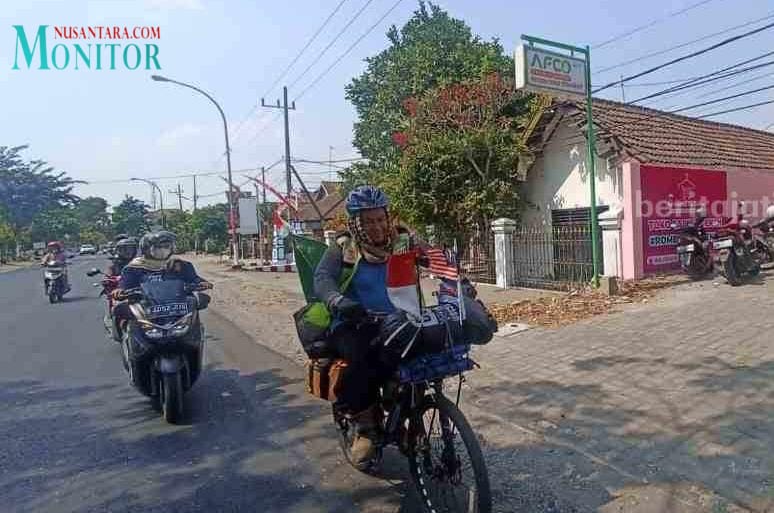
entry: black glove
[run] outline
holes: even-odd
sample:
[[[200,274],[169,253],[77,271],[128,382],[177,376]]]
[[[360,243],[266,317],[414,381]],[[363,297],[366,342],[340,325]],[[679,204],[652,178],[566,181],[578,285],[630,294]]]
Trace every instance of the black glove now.
[[[365,317],[367,313],[364,307],[360,303],[349,298],[343,295],[339,295],[329,303],[329,308],[332,312],[340,314],[345,318],[352,320],[356,320]]]

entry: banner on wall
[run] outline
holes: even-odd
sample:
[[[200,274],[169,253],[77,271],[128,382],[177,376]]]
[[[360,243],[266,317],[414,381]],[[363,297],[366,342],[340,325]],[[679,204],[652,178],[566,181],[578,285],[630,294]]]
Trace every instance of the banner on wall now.
[[[638,213],[642,223],[643,245],[643,272],[652,273],[678,268],[679,260],[676,251],[679,229],[692,222],[695,211],[700,206],[705,206],[709,216],[705,222],[705,227],[710,231],[722,223],[725,212],[727,196],[726,172],[694,169],[663,167],[641,165],[640,170],[641,188],[639,201],[640,209]],[[671,227],[673,221],[677,224],[676,230]]]

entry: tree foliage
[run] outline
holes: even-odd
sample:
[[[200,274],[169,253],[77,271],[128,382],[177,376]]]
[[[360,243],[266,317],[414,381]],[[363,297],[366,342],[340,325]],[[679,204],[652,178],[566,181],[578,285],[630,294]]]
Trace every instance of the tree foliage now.
[[[429,90],[468,80],[475,79],[495,72],[512,73],[513,62],[497,40],[483,41],[462,21],[451,17],[437,5],[421,1],[418,9],[407,23],[399,30],[393,25],[386,34],[391,44],[388,48],[367,60],[367,68],[363,74],[353,79],[346,89],[346,96],[355,106],[358,117],[355,127],[354,145],[369,162],[353,165],[344,175],[350,187],[359,183],[375,183],[383,170],[394,171],[398,164],[400,156],[391,138],[393,133],[406,122],[406,113],[402,106],[407,98],[416,97]]]
[[[521,137],[530,108],[531,98],[514,92],[511,84],[494,74],[483,78],[438,88],[427,92],[421,98],[405,100],[404,105],[408,119],[406,129],[395,134],[394,141],[402,150],[400,164],[395,171],[389,170],[382,174],[380,181],[392,198],[396,209],[407,221],[417,226],[433,223],[439,235],[463,234],[477,224],[483,228],[497,216],[517,217],[520,208],[518,185],[516,173],[519,159],[529,153]]]
[[[210,251],[217,251],[226,247],[228,240],[228,204],[218,204],[201,208],[192,214],[190,224],[192,233],[201,241],[210,241],[208,245]]]
[[[127,195],[123,201],[113,209],[112,218],[113,229],[116,234],[123,233],[132,236],[138,237],[149,230],[147,217],[148,213],[148,206],[142,201]]]
[[[14,237],[18,238],[22,232],[30,227],[34,218],[44,211],[75,204],[79,200],[73,192],[73,188],[78,182],[70,178],[63,172],[57,172],[43,160],[33,160],[27,161],[22,158],[21,153],[27,145],[12,147],[0,146],[0,207],[5,213],[6,223],[14,233]]]

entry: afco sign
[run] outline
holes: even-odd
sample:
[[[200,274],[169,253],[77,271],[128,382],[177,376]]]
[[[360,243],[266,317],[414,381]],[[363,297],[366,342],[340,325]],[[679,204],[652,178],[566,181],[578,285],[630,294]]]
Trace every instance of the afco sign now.
[[[585,60],[527,45],[522,45],[517,48],[515,55],[516,72],[515,76],[517,88],[560,96],[584,96],[586,92]]]

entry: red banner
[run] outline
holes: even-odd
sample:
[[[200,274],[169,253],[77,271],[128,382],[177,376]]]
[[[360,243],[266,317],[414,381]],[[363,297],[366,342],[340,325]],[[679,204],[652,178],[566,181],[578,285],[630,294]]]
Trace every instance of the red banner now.
[[[690,223],[697,207],[704,206],[709,214],[704,226],[711,228],[720,224],[725,213],[725,204],[727,197],[726,172],[722,171],[661,167],[642,165],[640,169],[641,187],[641,196],[639,200],[639,215],[642,221],[643,245],[643,269],[646,274],[673,269],[679,267],[679,260],[676,251],[678,240],[677,233],[680,228]],[[678,225],[677,229],[670,228],[673,221]]]

